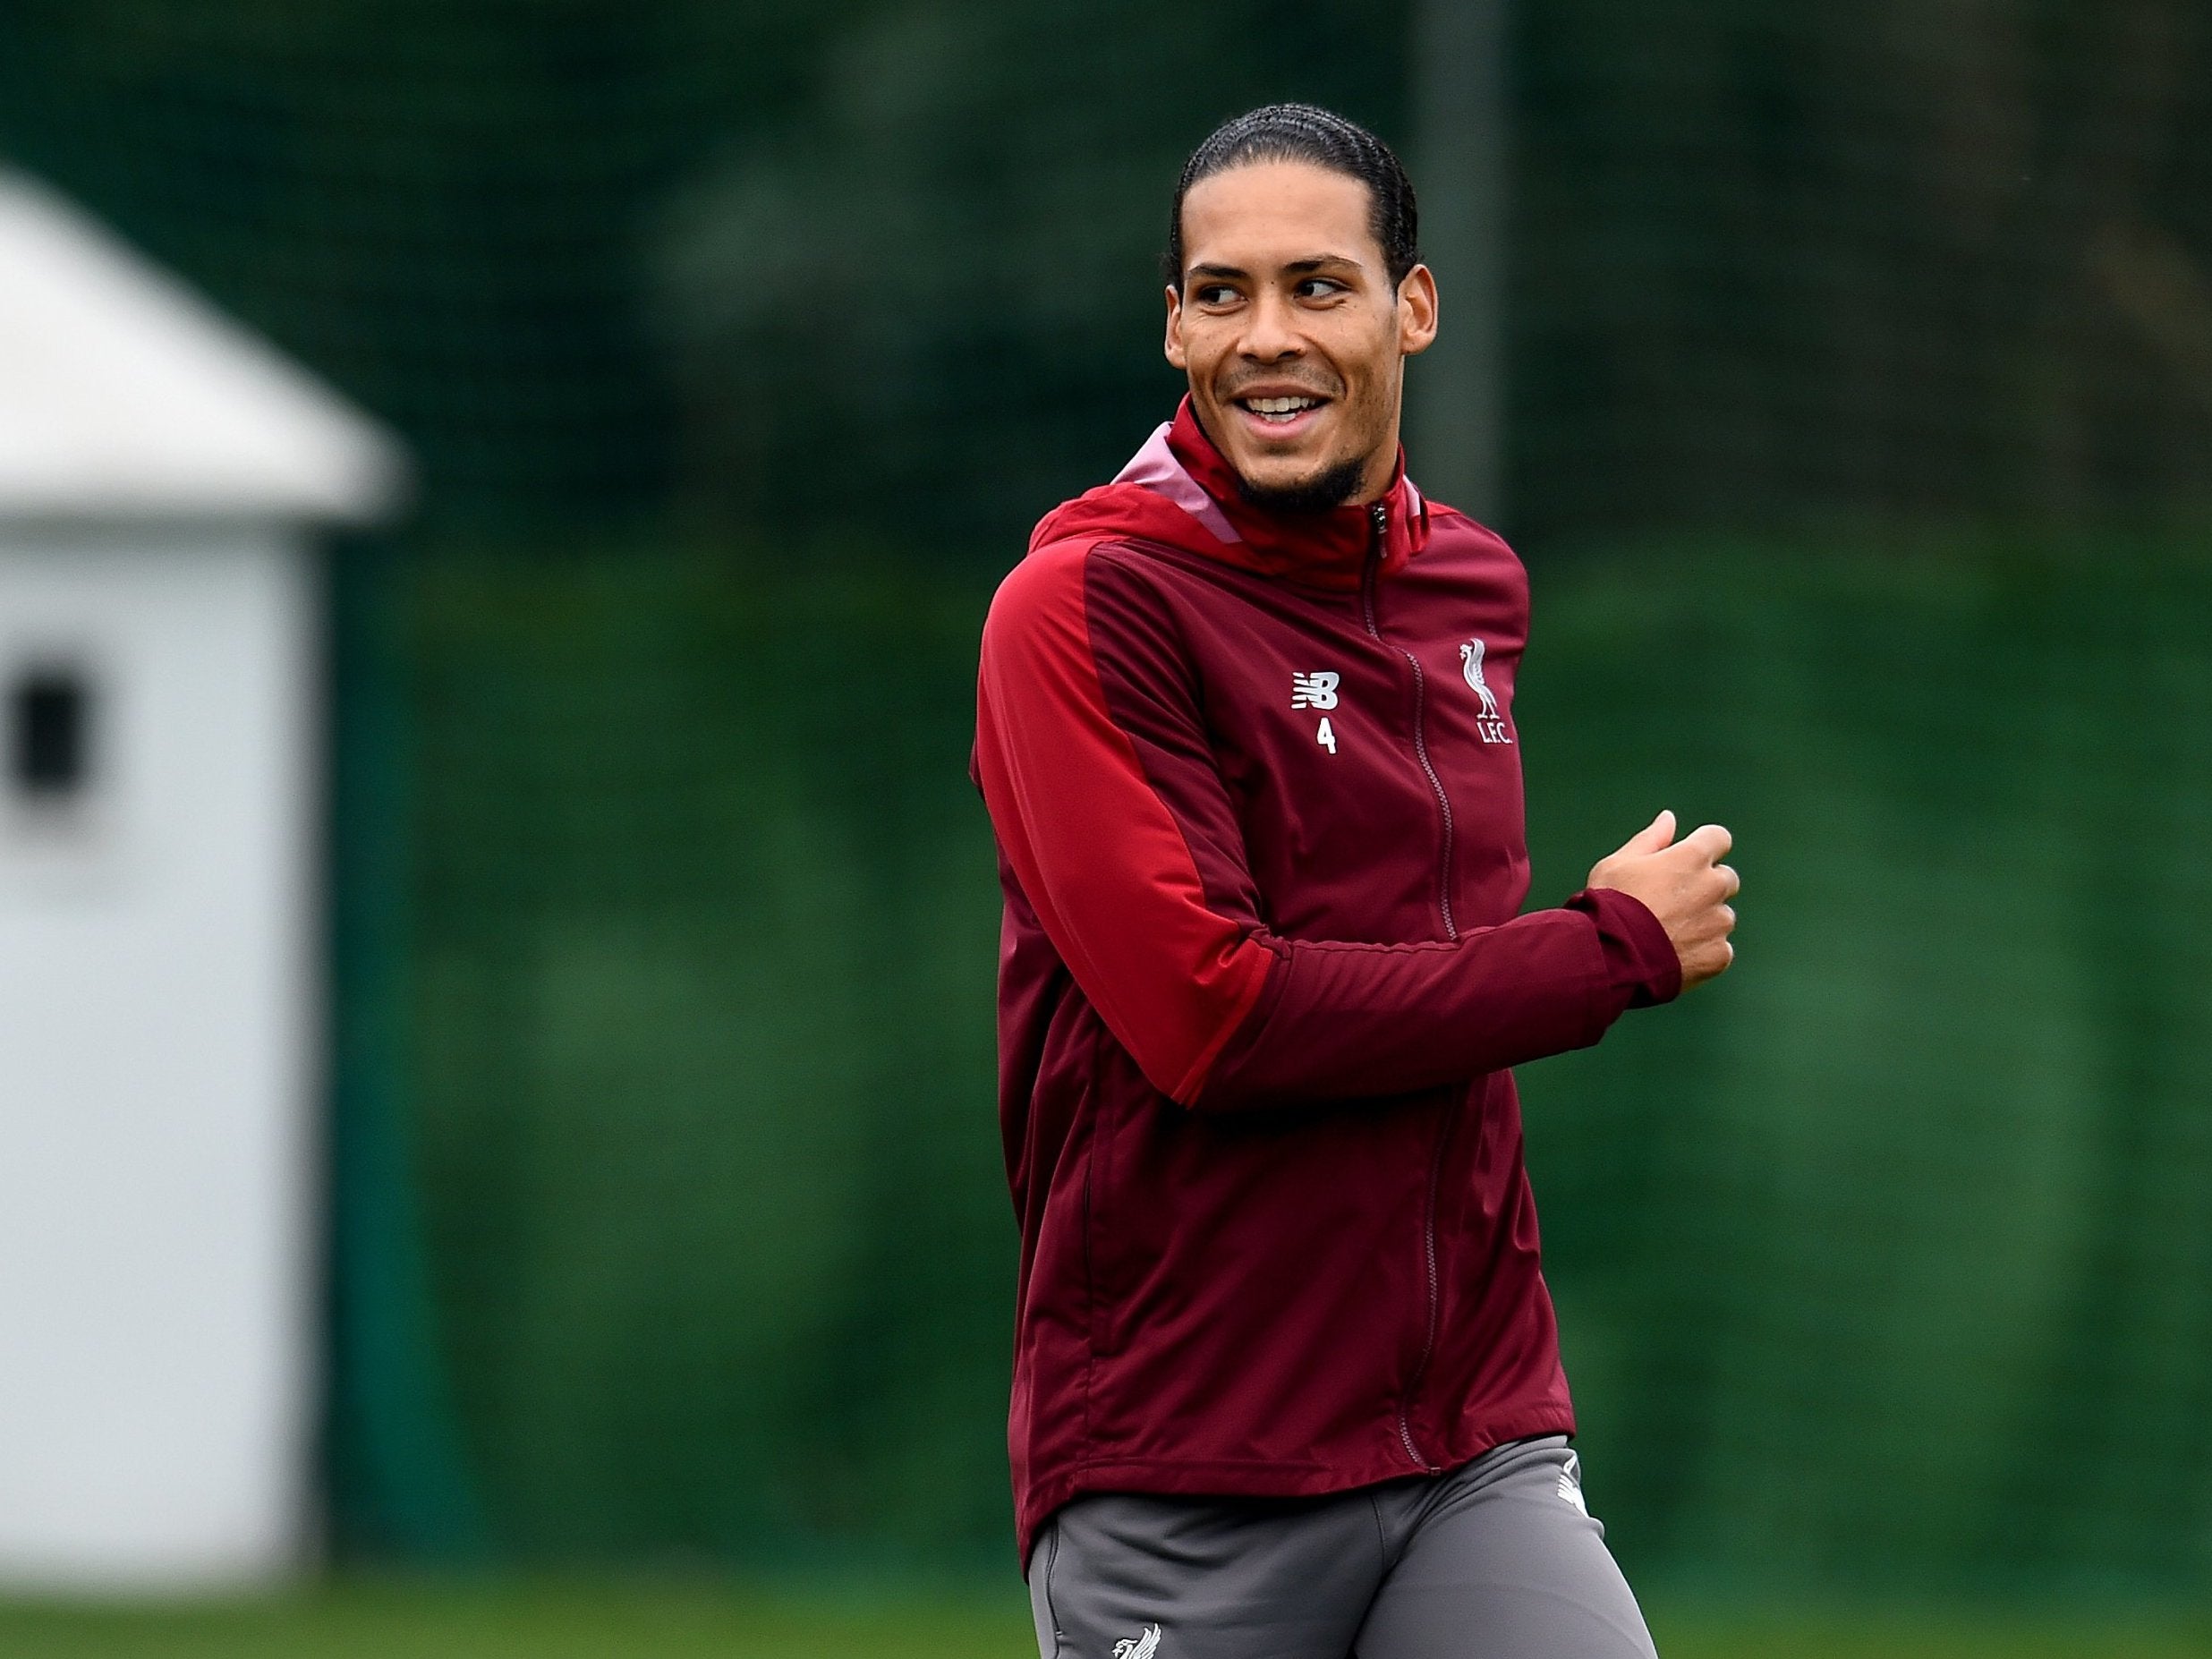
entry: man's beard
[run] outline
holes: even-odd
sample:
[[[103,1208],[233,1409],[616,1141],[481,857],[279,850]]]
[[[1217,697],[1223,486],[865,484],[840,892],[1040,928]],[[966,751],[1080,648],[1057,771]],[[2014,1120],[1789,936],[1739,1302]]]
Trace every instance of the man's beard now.
[[[1365,474],[1366,460],[1356,457],[1334,464],[1300,482],[1280,486],[1257,486],[1240,473],[1237,473],[1238,490],[1245,502],[1257,508],[1289,515],[1320,515],[1344,505],[1358,489]]]

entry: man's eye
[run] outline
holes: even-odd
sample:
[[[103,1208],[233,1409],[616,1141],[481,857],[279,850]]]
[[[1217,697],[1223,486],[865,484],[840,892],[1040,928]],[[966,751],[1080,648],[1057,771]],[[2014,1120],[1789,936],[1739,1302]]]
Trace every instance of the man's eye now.
[[[1297,291],[1299,297],[1305,299],[1316,299],[1328,297],[1345,291],[1345,285],[1330,278],[1315,276],[1306,279],[1298,285]]]
[[[1207,285],[1200,287],[1198,296],[1200,302],[1208,305],[1222,305],[1233,303],[1238,296],[1235,289],[1226,285]]]

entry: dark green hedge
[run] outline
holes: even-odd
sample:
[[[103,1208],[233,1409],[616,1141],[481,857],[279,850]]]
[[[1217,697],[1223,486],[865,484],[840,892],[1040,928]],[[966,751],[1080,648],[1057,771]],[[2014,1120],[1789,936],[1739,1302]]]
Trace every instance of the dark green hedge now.
[[[1600,1050],[1527,1070],[1529,1136],[1596,1500],[1632,1566],[1795,1580],[1953,1583],[2056,1574],[2201,1584],[2212,1518],[2212,1072],[2201,1025],[2212,996],[2212,546],[1677,542],[1538,566],[1537,628],[1516,709],[1527,755],[1539,900],[1553,900],[1660,804],[1734,826],[1746,881],[1740,973],[1674,1009],[1633,1016]],[[514,1556],[992,1560],[1007,1534],[1000,1439],[1014,1234],[999,1170],[991,1093],[992,858],[966,775],[973,644],[986,590],[863,561],[756,560],[626,549],[554,561],[460,556],[394,571],[412,735],[403,1107],[427,1267],[422,1317],[458,1429],[444,1467],[355,1450],[340,1466],[471,1494],[479,1544]],[[366,1523],[424,1505],[358,1478],[340,1507]],[[381,1379],[355,1364],[343,1398],[375,1401]],[[353,1170],[352,1203],[392,1207]]]

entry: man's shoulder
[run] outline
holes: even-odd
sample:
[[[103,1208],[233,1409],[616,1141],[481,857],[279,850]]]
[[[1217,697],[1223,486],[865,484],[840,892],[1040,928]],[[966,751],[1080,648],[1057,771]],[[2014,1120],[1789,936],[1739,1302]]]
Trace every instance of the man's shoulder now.
[[[1519,564],[1518,555],[1500,532],[1463,510],[1431,498],[1425,504],[1428,514],[1430,550],[1491,559],[1503,558]]]
[[[1108,596],[1116,599],[1160,598],[1157,578],[1167,572],[1161,552],[1122,532],[1087,531],[1038,543],[1001,580],[989,608],[992,623],[1018,622],[1045,611],[1081,607]]]
[[[1528,573],[1516,552],[1497,532],[1458,509],[1431,502],[1428,539],[1420,554],[1411,561],[1405,574],[1415,589],[1438,594],[1469,592],[1497,594],[1521,607],[1527,603]]]

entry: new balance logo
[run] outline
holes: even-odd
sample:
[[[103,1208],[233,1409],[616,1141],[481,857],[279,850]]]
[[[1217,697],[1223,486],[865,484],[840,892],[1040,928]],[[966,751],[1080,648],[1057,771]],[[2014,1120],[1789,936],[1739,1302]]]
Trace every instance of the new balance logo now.
[[[1155,1659],[1161,1638],[1161,1629],[1157,1623],[1145,1626],[1140,1636],[1117,1641],[1112,1648],[1113,1659]]]
[[[1338,708],[1340,675],[1334,671],[1317,671],[1310,673],[1293,673],[1291,708],[1295,710],[1309,709],[1329,710]],[[1315,736],[1315,742],[1331,755],[1338,753],[1338,739],[1331,720],[1325,714],[1319,722]]]

